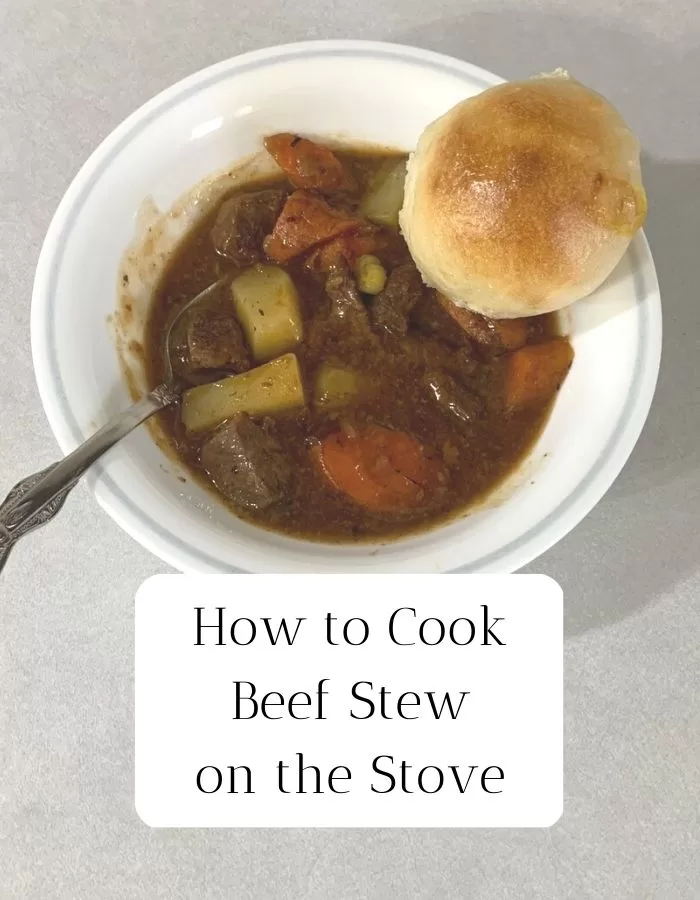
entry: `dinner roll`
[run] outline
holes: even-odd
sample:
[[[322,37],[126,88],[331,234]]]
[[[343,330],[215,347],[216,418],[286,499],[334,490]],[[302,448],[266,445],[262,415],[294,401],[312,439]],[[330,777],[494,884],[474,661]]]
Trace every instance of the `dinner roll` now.
[[[498,85],[458,104],[424,131],[409,161],[400,227],[426,283],[442,292],[456,304],[494,318],[516,318],[558,310],[593,292],[614,269],[646,217],[646,197],[641,179],[639,143],[610,102],[560,71],[528,80]]]

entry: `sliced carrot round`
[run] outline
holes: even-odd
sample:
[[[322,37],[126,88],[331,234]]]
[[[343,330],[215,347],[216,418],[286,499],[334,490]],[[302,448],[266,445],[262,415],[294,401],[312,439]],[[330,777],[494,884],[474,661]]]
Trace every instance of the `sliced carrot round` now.
[[[444,465],[437,459],[429,456],[418,441],[404,433],[373,425],[351,433],[335,432],[314,448],[314,454],[321,469],[332,485],[366,508],[379,511],[401,510],[416,507],[424,501],[426,490],[437,486],[446,479]]]

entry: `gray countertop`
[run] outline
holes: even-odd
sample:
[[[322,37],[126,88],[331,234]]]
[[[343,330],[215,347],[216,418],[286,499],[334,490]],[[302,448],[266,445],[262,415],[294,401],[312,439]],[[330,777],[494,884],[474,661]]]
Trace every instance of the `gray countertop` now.
[[[555,577],[564,588],[566,616],[565,814],[554,828],[544,831],[151,831],[137,819],[133,804],[133,594],[144,578],[167,568],[119,530],[82,486],[71,496],[59,520],[18,546],[0,580],[0,895],[4,898],[145,898],[470,898],[474,900],[689,900],[700,896],[698,821],[700,774],[698,695],[700,612],[700,306],[696,276],[700,254],[700,21],[696,0],[603,0],[524,0],[502,4],[467,0],[357,0],[343,8],[315,0],[291,5],[281,0],[172,2],[164,0],[4,0],[0,6],[0,404],[4,425],[0,442],[0,490],[56,458],[57,450],[38,399],[30,356],[29,317],[32,277],[43,235],[60,197],[91,150],[124,116],[166,85],[210,63],[254,47],[307,38],[360,37],[411,43],[456,55],[511,78],[563,65],[617,103],[643,142],[651,214],[647,230],[659,271],[665,314],[664,360],[654,406],[638,447],[610,493],[573,533],[529,568]]]

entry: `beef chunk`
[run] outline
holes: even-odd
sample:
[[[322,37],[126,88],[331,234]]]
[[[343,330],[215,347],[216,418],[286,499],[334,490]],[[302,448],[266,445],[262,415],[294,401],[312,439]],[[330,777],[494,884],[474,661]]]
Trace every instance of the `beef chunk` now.
[[[464,329],[460,326],[439,301],[437,291],[425,291],[420,301],[413,309],[411,317],[412,321],[421,332],[439,339],[455,347],[462,347],[471,346],[471,342]]]
[[[232,315],[202,311],[192,315],[187,325],[186,339],[187,343],[186,366],[192,372],[207,370],[224,370],[238,373],[250,369],[250,360],[240,327]]]
[[[390,274],[388,281],[384,290],[373,299],[371,307],[372,323],[379,329],[395,337],[404,337],[408,329],[408,319],[412,309],[422,298],[424,291],[424,286],[419,272],[412,263],[406,263],[394,269]]]
[[[483,414],[483,404],[481,398],[475,394],[462,387],[447,373],[439,371],[432,371],[425,374],[423,381],[424,386],[431,397],[449,418],[459,427],[464,428],[469,426]]]
[[[264,238],[272,232],[285,199],[285,191],[281,189],[267,189],[259,191],[238,194],[224,202],[219,211],[211,232],[212,241],[217,252],[240,267],[251,265],[262,260],[264,256],[263,247]]]
[[[368,326],[369,321],[367,312],[354,280],[346,268],[337,266],[332,269],[326,281],[326,290],[331,302],[331,315],[338,320],[344,320]]]
[[[476,374],[484,364],[475,358],[470,345],[460,347],[446,346],[443,341],[417,334],[411,331],[399,346],[406,351],[409,359],[420,360],[426,371],[446,371],[459,382],[470,388]]]
[[[413,321],[422,332],[432,335],[454,346],[465,346],[472,342],[489,354],[498,354],[521,347],[527,342],[531,320],[526,318],[507,320],[499,320],[491,319],[455,305],[449,299],[434,291],[429,291],[416,307],[413,314]]]
[[[446,298],[439,296],[439,301],[449,314],[472,340],[493,353],[498,354],[517,349],[523,346],[528,340],[529,319],[525,318],[511,319],[491,319],[461,307],[457,307]]]
[[[262,510],[281,500],[291,479],[291,466],[276,439],[260,425],[244,414],[222,424],[202,446],[200,456],[201,463],[219,491],[236,505],[255,510]]]
[[[443,352],[440,359],[440,365],[449,371],[450,374],[457,379],[458,383],[464,384],[468,387],[473,385],[474,379],[484,367],[484,363],[480,364],[474,356],[470,347],[465,346],[461,348],[443,348]]]

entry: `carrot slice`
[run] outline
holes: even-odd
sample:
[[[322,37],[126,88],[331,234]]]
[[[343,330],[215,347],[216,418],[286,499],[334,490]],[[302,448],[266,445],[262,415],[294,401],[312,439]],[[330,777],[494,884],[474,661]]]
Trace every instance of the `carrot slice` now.
[[[355,192],[358,186],[355,179],[331,150],[308,139],[289,133],[281,133],[267,137],[264,142],[266,148],[295,187],[329,193],[340,191]]]
[[[335,267],[344,265],[351,270],[361,255],[368,254],[376,254],[384,249],[386,242],[385,238],[379,231],[371,230],[361,230],[354,232],[349,232],[331,240],[315,249],[311,254],[305,264],[307,269],[317,272],[328,272]]]
[[[441,461],[427,453],[418,441],[409,435],[374,425],[352,433],[336,432],[328,437],[312,451],[318,465],[332,485],[363,507],[377,511],[397,511],[423,505],[427,491],[438,487],[446,482],[446,471]]]
[[[269,258],[278,263],[283,263],[309,250],[319,244],[332,239],[343,233],[360,227],[363,223],[356,217],[332,208],[322,199],[304,191],[295,191],[287,200],[275,224],[272,234],[265,239],[265,250]]]
[[[438,294],[437,298],[440,304],[458,325],[463,329],[467,336],[476,342],[496,351],[516,350],[526,344],[529,334],[529,318],[509,319],[491,319],[456,305],[444,295]]]
[[[574,358],[574,352],[568,341],[563,338],[557,338],[543,343],[526,346],[512,353],[506,361],[505,386],[505,398],[506,406],[512,409],[518,409],[546,401],[558,390],[567,374]]]
[[[386,502],[385,492],[380,485],[373,480],[365,469],[361,445],[339,432],[330,436],[312,449],[312,453],[329,482],[339,491],[346,494],[363,507],[374,510],[383,509]]]

